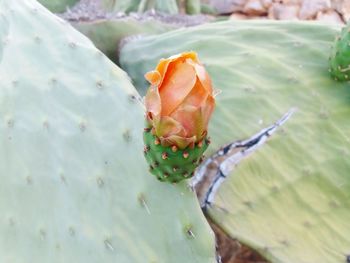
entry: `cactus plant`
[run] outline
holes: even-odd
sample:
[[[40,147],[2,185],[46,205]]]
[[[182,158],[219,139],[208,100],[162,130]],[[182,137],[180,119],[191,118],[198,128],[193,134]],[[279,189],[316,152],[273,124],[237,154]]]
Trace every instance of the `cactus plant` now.
[[[330,70],[331,75],[335,80],[344,81],[350,81],[350,31],[349,33],[350,27],[350,23],[344,27],[339,35],[337,35],[334,44],[330,58],[330,67],[329,72]]]
[[[120,0],[116,1],[112,0],[101,0],[102,3],[105,8],[109,10],[118,11],[127,13],[134,12],[141,12],[141,13],[151,9],[154,9],[158,11],[170,14],[177,14],[179,11],[178,6],[176,0],[169,0],[165,1],[161,0]]]
[[[114,62],[118,63],[118,46],[123,43],[122,39],[137,35],[145,35],[163,33],[184,26],[192,26],[207,22],[210,18],[202,15],[194,16],[172,15],[157,13],[150,11],[140,14],[134,14],[129,15],[118,12],[110,13],[113,9],[107,9],[102,6],[90,1],[82,1],[73,8],[62,14],[60,16],[71,23],[75,28],[92,40],[96,47],[100,49],[105,54]]]
[[[186,13],[189,14],[197,14],[201,13],[201,4],[200,0],[187,0],[185,1],[185,5]]]
[[[77,0],[38,0],[38,1],[52,12],[59,13],[63,12],[69,7],[71,7],[79,1]]]
[[[229,21],[209,24],[187,29],[170,32],[159,36],[132,40],[121,49],[121,64],[130,74],[141,93],[145,93],[147,85],[140,75],[155,65],[159,58],[188,50],[196,50],[212,78],[214,87],[223,90],[217,97],[217,105],[209,131],[213,141],[208,151],[212,152],[230,141],[247,138],[276,120],[292,106],[298,110],[290,118],[270,140],[247,159],[241,161],[238,166],[219,189],[214,199],[207,208],[208,216],[230,235],[258,250],[272,262],[295,263],[324,263],[345,262],[350,249],[350,179],[349,175],[350,127],[350,92],[348,83],[336,82],[328,76],[328,57],[333,39],[340,30],[338,26],[323,25],[298,22]]]
[[[99,0],[104,8],[110,10],[128,13],[133,12],[138,12],[140,13],[145,12],[148,10],[155,10],[159,12],[170,14],[177,14],[184,11],[188,14],[200,14],[201,10],[201,4],[200,0],[165,0],[167,1],[161,0],[117,0],[119,1],[111,0]]]
[[[75,21],[66,17],[65,18],[78,30],[89,38],[99,50],[100,50],[112,60],[117,63],[118,61],[118,46],[122,43],[121,41],[126,37],[140,34],[144,35],[149,34],[156,34],[166,32],[170,30],[178,28],[178,25],[169,23],[165,23],[157,19],[151,17],[143,19],[138,19],[131,17],[126,17],[124,16],[119,18],[115,18],[95,19],[91,21],[77,20]]]
[[[0,133],[0,262],[33,262],[40,263],[49,262],[102,263],[159,262],[216,262],[213,235],[198,205],[194,192],[184,183],[173,185],[160,183],[147,173],[148,168],[142,153],[143,106],[127,75],[95,48],[92,43],[63,20],[55,16],[33,0],[0,0],[0,110],[1,114]]]

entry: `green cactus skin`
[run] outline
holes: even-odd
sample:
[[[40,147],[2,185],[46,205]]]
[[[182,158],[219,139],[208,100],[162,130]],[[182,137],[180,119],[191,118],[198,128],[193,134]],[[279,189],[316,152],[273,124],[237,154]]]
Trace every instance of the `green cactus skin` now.
[[[331,75],[335,80],[342,81],[350,81],[350,24],[349,24],[343,28],[340,34],[336,36],[332,50],[332,53],[330,59],[330,68],[329,70]]]
[[[106,9],[111,11],[115,11],[128,13],[133,12],[137,12],[141,13],[152,9],[169,14],[177,14],[179,11],[176,0],[165,0],[167,1],[161,0],[117,0],[119,1],[111,0],[102,0],[102,6]]]
[[[121,51],[121,64],[129,73],[140,91],[144,93],[148,87],[142,78],[142,73],[153,67],[160,58],[188,50],[197,51],[213,80],[213,86],[223,91],[216,98],[216,107],[208,131],[212,139],[207,155],[233,140],[246,139],[277,120],[293,106],[298,110],[260,149],[241,162],[220,188],[208,211],[209,217],[231,236],[256,249],[273,263],[328,263],[345,262],[350,249],[350,120],[350,95],[348,83],[335,81],[329,77],[328,57],[333,40],[340,31],[339,26],[303,22],[243,21],[229,21],[208,24],[189,29],[170,32],[156,37],[147,37],[129,42]]]
[[[179,13],[179,9],[176,0],[169,0],[165,1],[161,0],[157,0],[155,5],[151,2],[154,2],[154,0],[143,0],[148,2],[148,6],[145,5],[146,8],[142,8],[143,13],[144,11],[152,9],[152,8],[158,11],[170,14],[177,14]]]
[[[91,41],[78,32],[65,21],[54,15],[33,0],[0,0],[0,212],[0,263],[128,263],[212,263],[216,262],[214,236],[199,206],[195,194],[185,182],[174,185],[160,183],[150,175],[142,151],[143,146],[142,133],[144,122],[144,109],[139,96],[125,73],[94,47]]]
[[[119,1],[111,0],[102,0],[102,7],[107,10],[114,11],[123,12],[127,13],[134,12],[142,13],[151,10],[155,10],[155,11],[167,14],[171,14],[173,15],[186,12],[188,14],[193,15],[201,13],[201,4],[200,0],[183,0],[185,1],[177,0],[117,0]]]
[[[200,8],[200,12],[203,14],[213,15],[217,15],[218,11],[217,13],[216,9],[208,4],[202,3]]]
[[[129,15],[122,13],[114,13],[112,16],[108,11],[110,10],[103,10],[103,7],[96,7],[96,5],[83,3],[80,3],[73,8],[63,14],[60,14],[60,17],[66,20],[78,30],[92,40],[96,47],[109,57],[113,62],[118,63],[118,48],[124,44],[126,38],[135,37],[162,33],[182,27],[192,26],[211,21],[209,17],[200,15],[194,16],[172,15],[160,13],[156,13],[149,11],[144,13]]]
[[[71,7],[79,1],[77,0],[38,0],[38,2],[45,6],[47,8],[52,12],[59,13],[66,11],[67,8]]]
[[[185,4],[186,6],[186,13],[191,15],[196,14],[200,14],[201,12],[201,4],[200,0],[186,0]]]
[[[153,135],[150,128],[145,128],[144,133],[144,154],[150,168],[150,172],[157,177],[157,179],[163,182],[167,182],[176,183],[182,180],[190,178],[194,175],[194,172],[197,167],[203,160],[203,154],[207,148],[210,142],[209,138],[205,138],[200,142],[195,144],[193,148],[188,147],[182,150],[181,150],[176,147],[166,147],[161,145],[157,136]]]
[[[178,28],[178,25],[174,24],[164,23],[158,20],[150,18],[146,18],[142,21],[129,17],[117,19],[98,19],[94,21],[70,21],[71,24],[78,30],[92,40],[96,47],[109,57],[113,61],[117,63],[118,61],[118,47],[123,39],[132,35],[143,34],[141,35],[152,34],[156,34],[166,32],[170,30]]]

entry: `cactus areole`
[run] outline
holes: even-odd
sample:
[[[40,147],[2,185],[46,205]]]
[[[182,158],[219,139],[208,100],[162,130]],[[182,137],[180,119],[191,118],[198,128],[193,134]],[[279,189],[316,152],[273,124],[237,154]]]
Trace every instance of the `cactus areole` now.
[[[145,78],[150,82],[150,87],[145,97],[146,115],[146,127],[144,131],[144,151],[146,159],[149,164],[151,173],[155,175],[160,181],[177,182],[193,176],[195,169],[203,158],[203,154],[210,142],[207,136],[207,131],[208,123],[215,106],[215,102],[211,80],[203,65],[199,61],[195,52],[187,52],[164,59],[161,59],[156,68],[156,69],[145,74]]]

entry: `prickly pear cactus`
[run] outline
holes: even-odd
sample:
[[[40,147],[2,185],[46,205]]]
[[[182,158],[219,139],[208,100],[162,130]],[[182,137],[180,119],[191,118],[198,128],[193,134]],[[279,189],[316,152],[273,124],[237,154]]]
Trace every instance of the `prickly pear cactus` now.
[[[120,0],[116,1],[112,0],[100,0],[105,8],[109,10],[118,11],[127,13],[132,12],[144,12],[151,9],[170,14],[175,14],[179,12],[178,6],[176,0],[165,0],[167,1],[159,0]]]
[[[144,153],[149,165],[150,172],[156,176],[159,181],[167,181],[172,183],[176,183],[182,180],[187,179],[193,176],[195,170],[203,160],[203,154],[207,148],[210,142],[207,138],[196,144],[193,148],[189,147],[181,150],[175,146],[171,147],[165,147],[161,145],[159,140],[156,136],[152,134],[150,128],[145,128],[144,135],[144,140],[145,144],[144,149]]]
[[[71,7],[79,1],[77,0],[38,0],[38,1],[52,12],[59,13],[64,12],[67,8]]]
[[[128,13],[132,12],[136,12],[140,13],[145,12],[149,10],[153,10],[164,13],[169,14],[177,14],[181,12],[185,12],[188,14],[200,14],[201,10],[201,4],[200,0],[139,0],[117,0],[119,1],[111,0],[99,0],[105,9],[110,10]]]
[[[201,4],[200,0],[187,0],[185,1],[185,5],[186,13],[189,14],[197,14],[201,13]]]
[[[179,27],[175,24],[165,23],[161,21],[150,17],[139,20],[132,17],[120,17],[122,18],[108,19],[110,18],[102,19],[98,19],[91,21],[75,21],[68,19],[69,22],[78,30],[92,40],[96,47],[109,57],[112,61],[117,62],[118,60],[118,46],[120,45],[123,38],[134,35],[143,34],[141,35],[162,33]]]
[[[156,262],[215,262],[213,235],[198,205],[195,195],[185,183],[174,185],[160,183],[147,173],[148,168],[142,153],[143,107],[139,101],[139,96],[124,73],[91,44],[88,39],[76,31],[66,22],[53,15],[34,0],[0,0],[0,7],[0,161],[0,261],[17,263],[28,262],[45,263],[71,262],[80,263],[101,262],[105,263]]]
[[[247,159],[241,161],[238,166],[208,202],[207,211],[212,220],[232,236],[258,250],[272,262],[295,263],[323,263],[346,262],[346,256],[350,251],[350,178],[348,172],[350,168],[350,121],[350,94],[348,84],[336,82],[328,76],[328,58],[331,45],[335,36],[339,31],[339,27],[299,22],[263,22],[243,21],[211,24],[132,41],[121,50],[121,65],[129,72],[140,91],[145,91],[147,85],[142,78],[142,74],[155,65],[159,58],[188,50],[196,50],[213,79],[214,87],[223,90],[217,97],[217,105],[209,131],[213,140],[209,152],[233,140],[245,139],[274,122],[292,107],[298,109],[269,141]],[[210,191],[217,189],[217,184]]]
[[[336,36],[332,50],[332,53],[330,57],[330,67],[329,72],[330,70],[331,75],[335,80],[344,81],[350,81],[350,31],[349,33],[350,28],[350,24],[349,24],[343,28],[340,34]]]
[[[109,13],[112,9],[104,9],[101,2],[99,6],[96,2],[86,0],[79,3],[60,16],[69,22],[79,31],[88,37],[95,45],[99,49],[113,61],[118,63],[118,49],[119,45],[123,45],[125,37],[126,38],[163,33],[181,27],[186,27],[201,24],[210,20],[208,16],[201,15],[193,16],[171,15],[150,11],[143,13],[129,15],[124,13],[119,12]]]

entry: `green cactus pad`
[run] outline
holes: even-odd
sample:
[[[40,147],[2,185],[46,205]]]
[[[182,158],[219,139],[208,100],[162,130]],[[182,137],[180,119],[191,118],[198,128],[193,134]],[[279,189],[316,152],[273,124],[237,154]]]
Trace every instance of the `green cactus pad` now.
[[[111,11],[125,12],[126,13],[135,12],[142,13],[151,10],[155,10],[156,12],[160,12],[166,14],[172,14],[172,15],[185,12],[188,14],[192,15],[201,13],[201,1],[199,0],[147,0],[101,0],[102,5],[104,9]]]
[[[79,1],[77,0],[38,0],[38,2],[45,6],[47,8],[52,12],[59,13],[66,11],[67,8],[71,7]]]
[[[302,22],[244,21],[229,21],[201,26],[131,41],[122,50],[120,60],[142,92],[148,87],[142,78],[142,73],[155,66],[160,58],[192,49],[197,52],[213,80],[214,87],[223,91],[216,98],[216,108],[209,126],[212,143],[208,150],[210,152],[233,140],[246,139],[277,120],[293,106],[298,110],[260,149],[238,165],[237,169],[230,175],[219,189],[208,211],[210,217],[223,229],[232,236],[256,249],[272,262],[285,263],[336,263],[346,262],[346,255],[350,253],[350,132],[350,92],[348,83],[336,82],[328,75],[328,58],[331,45],[341,27]]]
[[[78,32],[65,21],[54,15],[33,0],[0,0],[0,263],[27,263],[183,263],[216,263],[214,236],[199,206],[195,194],[186,183],[164,184],[152,178],[142,152],[142,132],[144,124],[144,110],[138,94],[129,80],[128,76],[93,46],[92,42]]]
[[[149,11],[144,13],[129,15],[119,12],[111,14],[106,10],[99,6],[93,1],[81,2],[60,16],[66,20],[78,30],[89,38],[95,45],[99,49],[113,61],[118,63],[118,48],[125,42],[125,38],[142,35],[142,36],[163,33],[177,28],[197,25],[210,21],[209,17],[200,15],[194,16],[172,15],[157,13]]]
[[[186,0],[185,3],[186,9],[186,13],[189,14],[197,14],[201,13],[201,4],[200,0]]]
[[[332,50],[330,58],[330,67],[329,72],[330,70],[331,75],[335,80],[342,81],[350,81],[350,24],[349,24],[343,28],[340,34],[336,36]]]
[[[139,34],[145,35],[150,34],[156,34],[166,32],[170,30],[178,28],[178,25],[174,24],[164,23],[159,20],[148,17],[145,16],[142,20],[129,17],[98,19],[90,21],[74,21],[67,16],[64,17],[78,30],[92,40],[96,47],[109,57],[112,61],[117,62],[118,60],[118,48],[123,38]]]
[[[129,13],[130,12],[144,12],[151,9],[162,12],[170,14],[177,14],[179,11],[178,6],[176,0],[165,0],[167,1],[161,0],[117,0],[119,1],[111,0],[101,0],[104,7],[109,10],[114,11]]]
[[[145,157],[149,165],[151,173],[156,176],[158,180],[176,183],[182,180],[190,178],[194,175],[194,171],[204,158],[203,154],[207,148],[210,142],[207,138],[200,142],[195,144],[193,148],[188,147],[181,150],[174,147],[166,147],[161,145],[157,136],[153,135],[150,128],[145,128],[144,135],[144,144],[145,142],[144,151]]]

